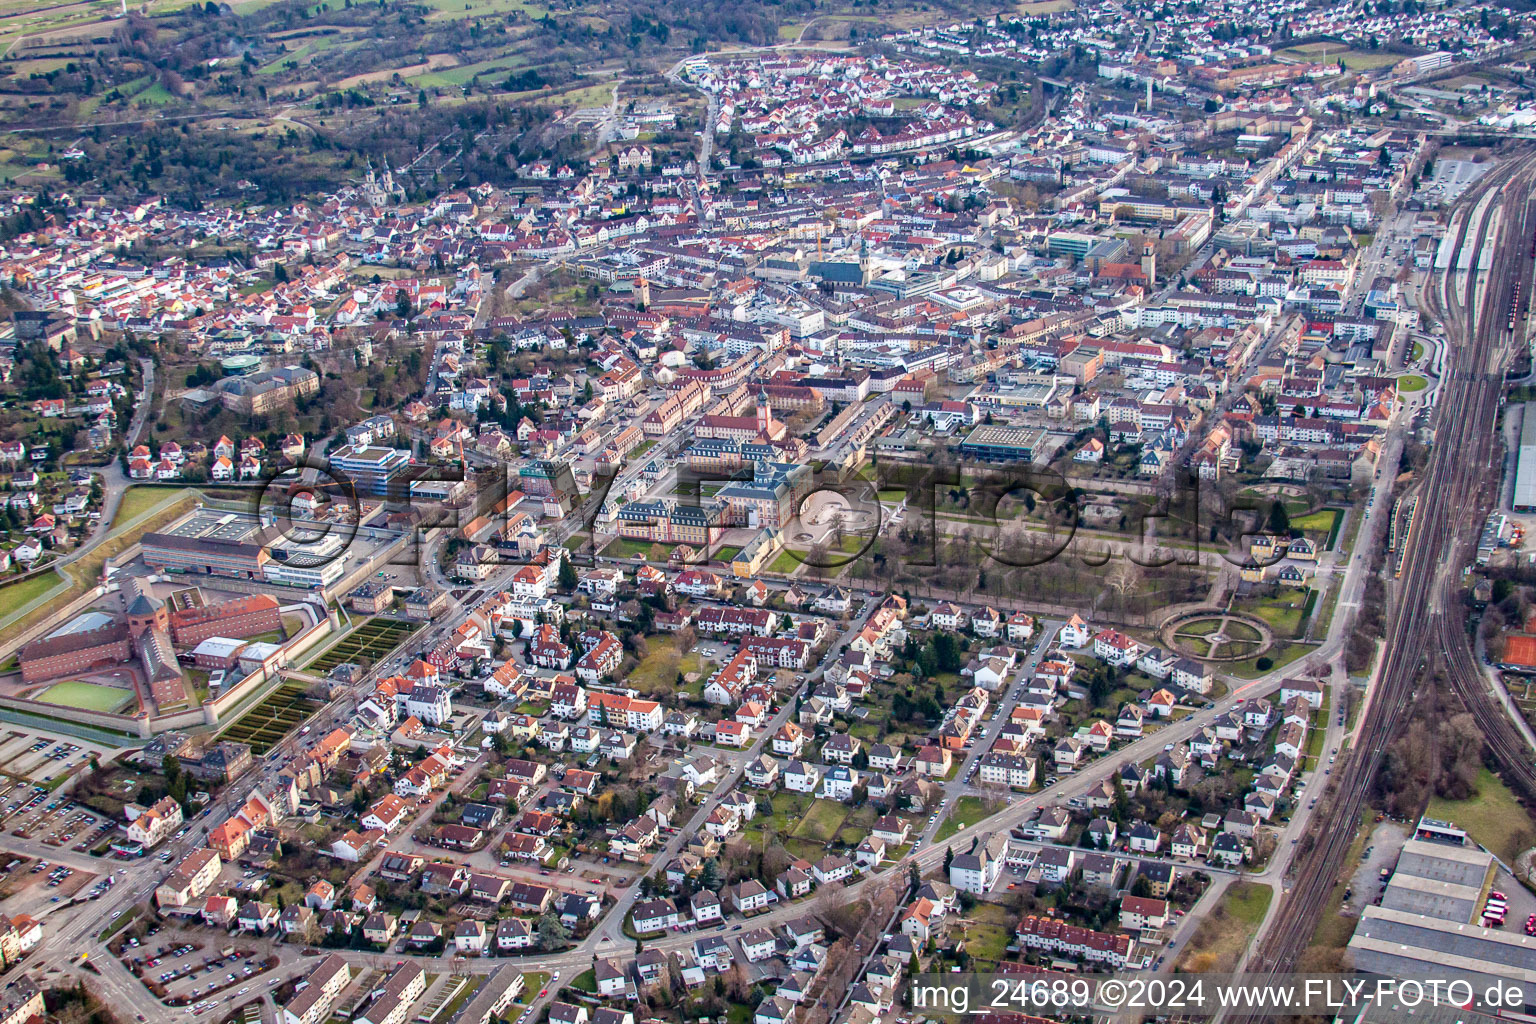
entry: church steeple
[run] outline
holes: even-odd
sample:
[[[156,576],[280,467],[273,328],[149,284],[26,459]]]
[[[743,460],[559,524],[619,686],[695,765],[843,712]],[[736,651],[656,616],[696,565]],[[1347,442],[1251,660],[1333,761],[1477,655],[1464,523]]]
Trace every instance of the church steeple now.
[[[766,437],[770,436],[770,428],[772,424],[772,412],[769,398],[765,388],[760,388],[757,398],[757,407],[756,411],[758,432],[761,436]]]

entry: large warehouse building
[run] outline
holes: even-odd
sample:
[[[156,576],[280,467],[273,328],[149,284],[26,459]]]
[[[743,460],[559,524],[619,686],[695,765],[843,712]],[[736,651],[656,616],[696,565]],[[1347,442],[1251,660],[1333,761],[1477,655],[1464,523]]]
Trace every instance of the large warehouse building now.
[[[270,528],[264,529],[254,517],[202,509],[163,531],[147,533],[141,539],[142,560],[154,570],[167,570],[250,579],[262,579],[264,566],[271,557],[267,546],[278,531]]]
[[[1381,904],[1385,908],[1465,924],[1472,923],[1477,915],[1484,890],[1493,869],[1493,855],[1473,847],[1410,838],[1405,844]]]
[[[1527,1013],[1536,1003],[1536,938],[1508,931],[1431,918],[1419,914],[1368,905],[1348,946],[1355,970],[1401,978],[1466,979],[1480,992],[1496,982],[1519,984],[1524,990]]]
[[[1507,930],[1482,927],[1477,921],[1479,909],[1495,880],[1496,860],[1489,852],[1458,839],[1465,834],[1448,823],[1424,819],[1405,845],[1379,906],[1366,906],[1348,946],[1354,967],[1360,971],[1402,978],[1465,978],[1480,990],[1498,979],[1523,986],[1527,1005],[1536,1005],[1536,938]]]
[[[1536,402],[1527,402],[1522,404],[1522,423],[1517,456],[1514,491],[1512,506],[1517,511],[1523,512],[1536,511]]]

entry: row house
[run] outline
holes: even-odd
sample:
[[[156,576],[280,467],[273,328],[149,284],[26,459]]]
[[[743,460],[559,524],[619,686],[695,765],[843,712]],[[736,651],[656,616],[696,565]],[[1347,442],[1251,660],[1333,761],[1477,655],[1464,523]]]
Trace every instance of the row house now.
[[[1105,933],[1069,924],[1059,919],[1027,915],[1017,925],[1016,936],[1020,944],[1026,948],[1070,957],[1115,968],[1124,967],[1135,949],[1135,940],[1127,934]]]

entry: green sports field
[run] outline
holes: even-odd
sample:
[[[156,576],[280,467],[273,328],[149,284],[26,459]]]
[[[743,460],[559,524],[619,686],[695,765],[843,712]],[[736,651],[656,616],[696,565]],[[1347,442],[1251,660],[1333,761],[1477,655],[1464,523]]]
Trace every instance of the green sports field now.
[[[133,704],[136,697],[131,690],[78,681],[66,681],[53,684],[38,695],[38,700],[62,706],[100,712],[118,712]]]

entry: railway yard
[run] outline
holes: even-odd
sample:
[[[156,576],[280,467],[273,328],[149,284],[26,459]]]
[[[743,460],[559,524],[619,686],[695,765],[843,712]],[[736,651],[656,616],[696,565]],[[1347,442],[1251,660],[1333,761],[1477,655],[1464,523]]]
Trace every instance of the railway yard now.
[[[1496,420],[1503,402],[1504,370],[1524,335],[1536,248],[1536,153],[1506,154],[1504,163],[1467,193],[1464,202],[1484,215],[1461,220],[1454,250],[1493,251],[1493,271],[1448,275],[1425,293],[1432,315],[1442,318],[1451,341],[1447,376],[1432,419],[1435,437],[1424,486],[1418,491],[1416,519],[1394,594],[1382,661],[1358,737],[1328,793],[1328,813],[1319,815],[1310,849],[1300,857],[1282,904],[1281,922],[1265,938],[1250,960],[1250,970],[1273,975],[1296,969],[1342,873],[1353,868],[1346,859],[1395,728],[1431,672],[1442,671],[1459,700],[1474,717],[1507,782],[1528,797],[1536,797],[1536,774],[1530,749],[1491,694],[1484,671],[1476,660],[1462,600],[1463,574],[1477,540],[1476,527],[1498,489]],[[1495,197],[1486,207],[1474,204],[1487,195]],[[1495,225],[1493,213],[1503,210],[1502,224]]]

